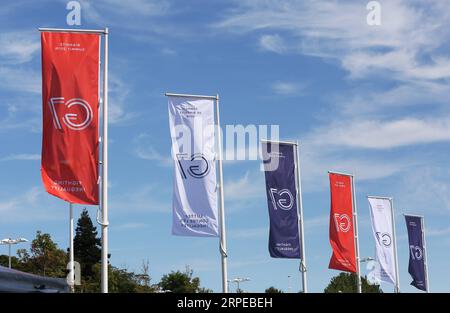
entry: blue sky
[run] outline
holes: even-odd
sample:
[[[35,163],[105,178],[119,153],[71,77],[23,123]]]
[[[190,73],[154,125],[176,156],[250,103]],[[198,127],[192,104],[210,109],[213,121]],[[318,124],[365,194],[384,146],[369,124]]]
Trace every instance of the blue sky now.
[[[113,264],[138,271],[143,260],[149,259],[152,282],[157,282],[162,274],[190,265],[206,287],[220,291],[220,261],[217,239],[171,236],[172,165],[168,160],[170,152],[166,91],[199,94],[220,94],[222,124],[280,125],[281,138],[301,141],[301,155],[306,247],[310,291],[321,292],[331,277],[339,272],[327,269],[331,251],[328,241],[329,189],[327,170],[353,172],[356,176],[361,256],[375,256],[366,195],[393,196],[395,201],[401,288],[404,292],[415,292],[407,272],[408,256],[406,229],[401,213],[422,214],[426,216],[430,285],[432,291],[448,292],[450,248],[450,163],[448,159],[450,135],[450,111],[448,102],[450,71],[448,35],[450,31],[450,3],[443,1],[394,0],[382,1],[382,26],[367,26],[366,1],[322,1],[192,0],[186,1],[158,0],[95,0],[82,2],[82,28],[110,27],[110,244]],[[0,237],[34,237],[36,229],[49,232],[62,248],[68,245],[68,209],[65,203],[45,193],[40,178],[41,114],[40,47],[38,27],[66,27],[66,0],[17,0],[0,6],[0,139]],[[226,220],[228,237],[229,277],[248,277],[252,280],[242,285],[243,289],[257,292],[271,286],[286,290],[290,274],[294,291],[301,288],[297,261],[271,259],[267,252],[268,218],[263,176],[258,161],[224,162]],[[96,207],[88,207],[90,213],[95,219]],[[382,285],[384,290],[392,291],[391,285]],[[83,209],[76,206],[77,215]]]

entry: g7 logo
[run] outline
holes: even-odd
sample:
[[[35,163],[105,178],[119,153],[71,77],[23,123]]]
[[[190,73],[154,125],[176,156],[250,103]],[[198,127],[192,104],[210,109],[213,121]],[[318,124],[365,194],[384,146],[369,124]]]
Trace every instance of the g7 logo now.
[[[338,232],[341,231],[345,233],[349,231],[351,225],[351,221],[349,216],[346,214],[342,214],[336,213],[334,214],[335,220],[335,224]]]
[[[390,234],[386,233],[382,233],[378,232],[376,233],[378,241],[385,246],[388,247],[391,245],[392,241]]]
[[[423,256],[423,252],[421,248],[418,246],[410,245],[410,249],[411,255],[413,260],[422,260]]]
[[[56,129],[62,129],[61,122],[57,114],[56,105],[64,105],[68,110],[74,107],[78,107],[85,111],[85,115],[84,119],[79,118],[79,114],[75,113],[66,113],[62,118],[63,123],[70,129],[79,131],[84,129],[88,127],[91,123],[93,119],[93,112],[91,107],[88,102],[82,99],[77,98],[71,99],[65,103],[65,97],[55,97],[50,99],[49,104],[51,112],[52,112],[54,125]]]
[[[270,194],[275,211],[279,208],[287,211],[293,208],[294,200],[292,193],[287,189],[283,189],[279,191],[278,190],[274,188],[270,188]],[[275,195],[277,195],[279,199],[276,199]]]
[[[209,163],[205,156],[202,154],[195,154],[191,156],[191,158],[187,161],[190,161],[193,165],[188,166],[187,168],[187,172],[191,177],[196,178],[203,178],[209,173],[210,169]],[[184,179],[187,179],[186,171],[185,170],[180,159],[178,159],[178,163],[179,165],[180,171]]]

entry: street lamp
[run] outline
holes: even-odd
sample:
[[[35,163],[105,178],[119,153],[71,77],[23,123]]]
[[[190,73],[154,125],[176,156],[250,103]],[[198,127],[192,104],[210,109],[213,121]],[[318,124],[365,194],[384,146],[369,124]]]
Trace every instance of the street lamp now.
[[[291,275],[288,275],[288,293],[292,293],[291,282]]]
[[[239,278],[235,278],[231,281],[237,284],[237,291],[241,290],[240,289],[240,284],[241,282],[245,282],[250,281],[250,278],[241,278],[237,277]]]
[[[362,258],[360,261],[361,263],[365,262],[374,261],[374,258],[370,257],[364,257],[366,258]]]
[[[20,238],[16,239],[7,238],[0,241],[1,246],[2,245],[8,245],[9,249],[9,269],[11,269],[11,245],[20,243],[27,242],[28,240],[24,238]]]

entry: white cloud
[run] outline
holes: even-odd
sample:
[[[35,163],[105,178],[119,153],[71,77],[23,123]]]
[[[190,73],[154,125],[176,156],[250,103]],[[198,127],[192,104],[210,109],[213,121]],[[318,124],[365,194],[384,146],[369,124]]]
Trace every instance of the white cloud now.
[[[4,157],[0,157],[0,162],[9,161],[31,161],[40,160],[41,158],[42,157],[38,154],[12,154]]]
[[[12,32],[5,32],[0,34],[0,45],[3,49],[0,49],[0,63],[13,64],[20,64],[25,63],[31,60],[38,52],[40,48],[39,36],[34,32],[24,31],[16,31]]]
[[[302,94],[305,88],[305,86],[301,84],[293,82],[276,82],[272,85],[272,89],[276,94],[281,95],[297,95]]]
[[[29,68],[21,67],[0,66],[0,89],[20,92],[37,93],[41,93],[42,89],[41,84],[41,75],[35,71]]]
[[[156,161],[162,166],[173,166],[173,161],[171,157],[166,157],[157,152],[155,148],[151,146],[148,146],[144,147],[140,146],[135,149],[135,153],[137,157],[145,160],[152,161]]]
[[[64,212],[61,208],[61,201],[47,194],[42,186],[35,186],[27,190],[23,190],[18,193],[18,195],[14,195],[9,198],[2,196],[2,199],[7,199],[0,202],[0,212],[2,217],[0,223],[9,223],[13,221],[21,220],[22,222],[26,222],[30,221],[34,222],[44,220],[59,220],[65,218]]]
[[[124,17],[137,16],[143,16],[148,17],[165,15],[169,13],[171,8],[169,1],[163,0],[159,1],[153,0],[129,0],[125,1],[119,0],[97,0],[94,2],[83,0],[81,0],[82,8],[84,10],[88,13],[89,17],[101,22],[101,16],[120,16]]]
[[[117,212],[138,212],[161,213],[171,213],[171,196],[167,195],[164,199],[168,202],[158,200],[161,199],[161,195],[167,191],[159,186],[149,185],[144,185],[130,192],[120,194],[115,196],[111,201],[110,207]]]
[[[257,178],[251,177],[250,172],[246,172],[244,176],[235,180],[228,180],[225,184],[224,189],[225,199],[228,201],[240,201],[253,199],[260,196],[265,193],[264,188],[264,183],[261,178]]]
[[[156,161],[161,166],[170,167],[168,166],[173,166],[173,158],[169,155],[165,156],[158,152],[152,145],[152,139],[150,135],[143,133],[136,137],[133,141],[135,147],[134,152],[135,156],[141,159],[152,161]]]
[[[237,7],[220,22],[215,25],[216,28],[243,33],[277,31],[277,38],[267,34],[268,42],[290,42],[284,48],[304,54],[334,59],[350,72],[353,77],[368,76],[379,69],[396,75],[397,79],[406,80],[412,79],[431,80],[450,77],[449,58],[439,55],[438,48],[447,43],[450,27],[450,6],[448,2],[437,0],[425,3],[415,0],[391,0],[382,3],[382,25],[375,27],[367,25],[366,20],[367,13],[365,3],[356,0],[343,2],[322,0],[316,1],[299,1],[293,0],[281,1],[271,0],[265,1],[242,0],[236,1]]]
[[[128,31],[128,38],[140,41],[159,40],[158,35],[175,36],[181,33],[185,33],[185,29],[178,27],[173,27],[165,22],[162,18],[174,13],[177,9],[172,5],[171,1],[165,0],[131,0],[127,1],[117,0],[98,0],[94,1],[84,0],[80,0],[83,12],[82,23],[84,18],[89,22],[101,26],[108,25],[114,29],[120,29]],[[130,17],[132,17],[132,22],[129,21]]]
[[[169,48],[164,48],[161,50],[161,54],[167,56],[175,56],[177,55],[177,51],[173,49]]]
[[[447,163],[442,166],[432,165],[427,162],[425,165],[417,166],[412,170],[407,171],[403,176],[396,189],[396,193],[400,195],[408,195],[397,199],[400,203],[396,206],[402,208],[408,212],[415,212],[415,214],[421,214],[426,215],[432,212],[441,215],[450,213],[450,183],[448,179],[450,172]]]
[[[285,52],[286,52],[287,49],[282,38],[278,35],[262,35],[260,39],[260,46],[265,50],[281,54]]]
[[[450,140],[450,118],[417,119],[413,118],[402,118],[400,119],[384,121],[380,120],[365,120],[347,121],[316,129],[310,137],[312,142],[317,145],[372,149],[386,149],[418,144],[432,143]]]
[[[130,102],[129,98],[130,92],[129,86],[122,79],[115,75],[109,75],[109,106],[109,122],[112,124],[122,124],[127,123],[134,119],[137,116],[135,112],[132,111],[129,104]]]

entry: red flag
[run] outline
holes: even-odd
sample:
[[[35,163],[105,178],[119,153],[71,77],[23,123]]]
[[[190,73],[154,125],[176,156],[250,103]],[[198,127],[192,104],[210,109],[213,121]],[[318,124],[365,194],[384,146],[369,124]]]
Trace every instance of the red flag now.
[[[329,269],[335,269],[354,273],[357,271],[356,262],[355,243],[353,221],[352,179],[350,176],[338,174],[330,173],[331,206],[329,236],[330,234],[330,242],[333,252],[329,265]]]
[[[41,35],[42,53],[43,115],[43,131],[41,173],[44,185],[48,193],[72,203],[83,204],[99,204],[98,168],[99,129],[98,125],[100,36],[95,34],[63,33],[43,32]]]

